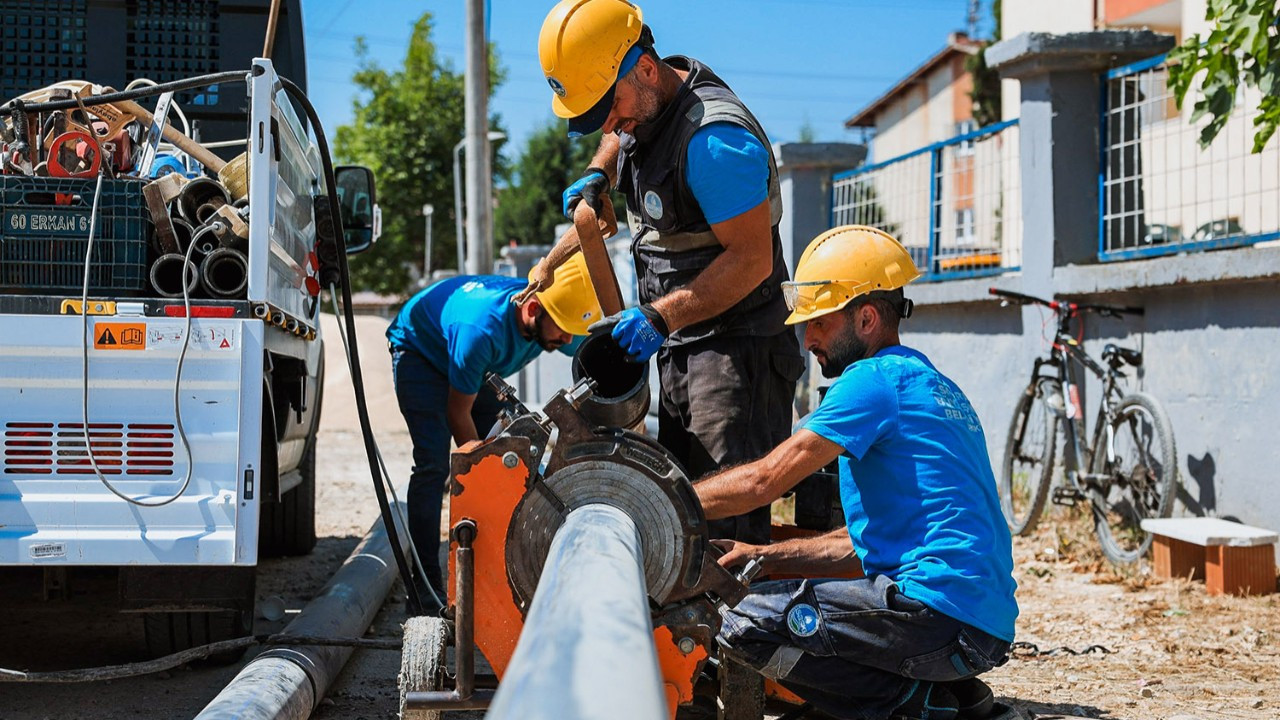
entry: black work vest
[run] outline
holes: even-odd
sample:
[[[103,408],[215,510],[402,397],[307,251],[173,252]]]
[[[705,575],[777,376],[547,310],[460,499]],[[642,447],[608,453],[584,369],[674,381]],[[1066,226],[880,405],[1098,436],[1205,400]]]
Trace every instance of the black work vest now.
[[[750,131],[769,153],[768,197],[770,202],[773,263],[771,274],[748,295],[719,316],[682,328],[671,335],[668,345],[680,345],[713,336],[771,336],[783,331],[788,312],[779,285],[790,277],[783,258],[779,230],[782,206],[776,163],[769,140],[759,123],[727,85],[708,68],[690,58],[675,56],[663,60],[672,67],[689,73],[676,96],[655,120],[637,129],[634,136],[621,132],[618,165],[618,190],[625,196],[640,300],[648,304],[690,283],[723,251],[686,180],[687,147],[696,131],[711,123],[728,122]]]

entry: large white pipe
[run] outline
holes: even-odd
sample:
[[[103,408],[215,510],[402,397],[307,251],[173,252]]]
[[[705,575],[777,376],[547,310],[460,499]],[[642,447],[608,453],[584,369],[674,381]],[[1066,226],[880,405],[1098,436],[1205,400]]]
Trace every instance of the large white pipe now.
[[[604,718],[615,720],[664,720],[668,714],[656,652],[643,572],[641,543],[634,521],[624,512],[608,505],[594,504],[572,510],[554,538],[515,651],[486,718],[490,720],[582,720]]]
[[[328,646],[277,647],[265,652],[250,663],[196,716],[196,720],[307,720],[354,650],[350,647]],[[323,589],[284,630],[284,634],[317,637],[346,638],[363,636],[386,597],[398,575],[383,522],[379,519]],[[408,531],[398,523],[399,538],[407,547]],[[397,505],[391,508],[398,517]]]

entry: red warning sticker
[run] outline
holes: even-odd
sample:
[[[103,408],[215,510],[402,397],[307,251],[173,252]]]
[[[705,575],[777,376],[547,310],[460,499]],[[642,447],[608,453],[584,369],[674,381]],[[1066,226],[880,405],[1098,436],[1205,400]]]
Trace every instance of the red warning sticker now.
[[[94,327],[94,350],[145,350],[147,346],[147,331],[145,323],[97,322]]]

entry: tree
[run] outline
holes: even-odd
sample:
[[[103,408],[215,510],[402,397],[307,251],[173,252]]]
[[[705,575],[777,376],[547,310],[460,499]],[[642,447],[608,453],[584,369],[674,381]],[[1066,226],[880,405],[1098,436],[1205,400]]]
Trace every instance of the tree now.
[[[1180,110],[1193,85],[1199,90],[1190,121],[1197,122],[1206,114],[1212,115],[1210,122],[1202,129],[1199,142],[1202,148],[1211,144],[1227,122],[1234,108],[1241,82],[1263,93],[1254,122],[1255,132],[1252,153],[1260,153],[1280,124],[1280,11],[1275,0],[1209,0],[1205,17],[1213,26],[1206,38],[1194,33],[1168,55],[1168,81]]]
[[[336,130],[334,148],[339,162],[367,165],[377,177],[379,202],[383,216],[383,236],[371,249],[350,259],[353,288],[402,295],[411,290],[411,280],[422,263],[426,228],[421,209],[425,203],[447,211],[434,214],[432,267],[456,267],[456,245],[453,219],[452,148],[464,135],[465,89],[463,72],[454,71],[450,62],[441,60],[431,37],[433,25],[431,13],[425,13],[416,21],[401,70],[386,71],[369,58],[364,38],[356,38],[355,56],[359,65],[352,79],[362,94],[353,100],[354,121]],[[490,92],[501,83],[502,73],[490,48]],[[495,155],[495,175],[502,173],[501,161]],[[500,130],[496,116],[490,116],[490,128]]]
[[[802,143],[812,143],[816,142],[816,131],[806,112],[804,120],[799,130],[797,142]]]
[[[590,163],[601,138],[600,133],[576,139],[568,138],[564,121],[554,120],[531,133],[519,158],[515,161],[512,184],[502,190],[495,217],[495,239],[503,244],[513,241],[519,244],[550,244],[557,239],[554,232],[557,224],[569,221],[562,213],[562,191],[581,176]],[[614,196],[615,207],[620,207]]]
[[[1001,0],[994,0],[992,4],[992,12],[994,23],[993,35],[989,42],[983,44],[977,53],[969,56],[965,59],[965,69],[972,77],[972,88],[969,94],[972,102],[972,114],[975,122],[979,128],[1001,121],[1002,115],[1002,91],[999,74],[988,66],[985,59],[985,49],[1001,39]]]

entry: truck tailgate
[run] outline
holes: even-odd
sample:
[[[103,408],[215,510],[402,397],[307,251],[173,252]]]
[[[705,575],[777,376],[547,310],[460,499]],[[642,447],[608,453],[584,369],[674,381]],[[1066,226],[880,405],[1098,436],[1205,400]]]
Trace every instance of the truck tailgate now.
[[[82,335],[82,317],[0,314],[0,565],[133,565],[256,564],[257,530],[256,488],[262,403],[263,324],[258,320],[195,318],[190,339],[185,338],[183,318],[90,317],[88,334]],[[119,498],[101,482],[90,463],[84,439],[82,347],[89,342],[88,422],[94,456],[105,479],[125,495],[144,503],[158,503],[178,492],[191,469],[191,483],[175,502],[148,508]],[[175,374],[184,339],[188,344],[179,392],[181,428],[174,408]],[[190,447],[191,465],[182,444],[183,433]]]

